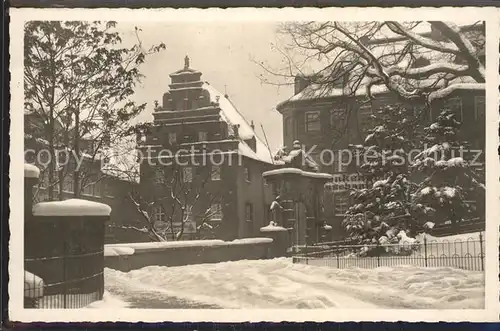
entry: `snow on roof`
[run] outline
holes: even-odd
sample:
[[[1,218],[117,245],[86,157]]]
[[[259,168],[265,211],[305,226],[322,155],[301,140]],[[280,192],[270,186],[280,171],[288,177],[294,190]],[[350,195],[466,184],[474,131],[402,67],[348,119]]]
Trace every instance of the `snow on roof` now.
[[[319,83],[312,83],[303,90],[290,98],[278,104],[277,108],[289,102],[320,99],[345,96],[352,96],[354,92],[347,88],[338,88],[326,83],[323,84]],[[453,85],[458,84],[459,89],[479,89],[481,88],[472,77],[466,76],[462,77],[459,77],[450,81],[448,85]],[[444,84],[443,80],[436,84],[437,79],[431,79],[417,81],[413,82],[412,87],[419,88],[435,86],[437,89]],[[389,89],[384,85],[373,85],[370,90],[373,96],[382,94],[389,93]],[[361,84],[354,94],[356,96],[366,96],[366,88]]]
[[[111,212],[111,207],[105,204],[86,200],[76,199],[69,199],[62,201],[57,201],[43,202],[36,204],[33,208],[33,215],[38,216],[109,216]]]
[[[257,136],[251,126],[231,101],[209,84],[205,82],[202,88],[209,92],[210,96],[210,101],[214,102],[218,102],[221,110],[221,118],[227,123],[231,125],[239,125],[238,134],[241,140],[238,147],[239,153],[244,156],[259,161],[274,164],[273,160],[268,148],[264,142]],[[245,141],[254,138],[256,141],[256,150],[255,153]]]
[[[39,168],[34,165],[25,163],[24,166],[24,177],[27,178],[39,178],[40,172]]]
[[[303,170],[295,168],[281,168],[279,169],[278,169],[267,171],[263,173],[263,177],[271,176],[275,175],[284,174],[297,174],[306,177],[314,178],[331,179],[333,178],[331,174],[323,173],[319,173],[303,171]]]
[[[181,69],[169,75],[170,77],[177,76],[193,74],[201,74],[201,72],[190,68],[183,68],[185,69]]]
[[[239,135],[241,139],[246,140],[253,138],[255,135],[254,131],[251,126],[246,120],[243,116],[236,108],[234,104],[227,98],[208,83],[204,83],[203,88],[209,92],[210,96],[210,100],[213,102],[218,102],[221,110],[221,115],[225,121],[229,124],[235,125],[239,124]]]

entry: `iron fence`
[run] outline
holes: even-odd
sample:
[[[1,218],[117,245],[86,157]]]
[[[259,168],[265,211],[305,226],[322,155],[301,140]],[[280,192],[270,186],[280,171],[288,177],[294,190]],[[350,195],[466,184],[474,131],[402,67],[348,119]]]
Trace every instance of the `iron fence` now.
[[[62,308],[80,308],[88,305],[92,302],[102,299],[104,288],[104,249],[103,245],[104,231],[104,222],[96,216],[92,219],[80,217],[70,219],[62,217],[53,217],[49,218],[40,218],[35,222],[29,222],[25,224],[25,279],[24,302],[25,308],[57,309]]]
[[[347,245],[343,243],[325,243],[315,246],[309,246],[303,250],[303,253],[293,256],[293,262],[312,265],[333,267],[342,269],[351,267],[368,268],[386,267],[402,265],[411,265],[423,267],[450,267],[468,270],[484,271],[484,257],[485,247],[483,235],[481,232],[478,239],[470,238],[463,240],[429,240],[425,238],[422,242],[415,241],[395,244],[375,245]]]

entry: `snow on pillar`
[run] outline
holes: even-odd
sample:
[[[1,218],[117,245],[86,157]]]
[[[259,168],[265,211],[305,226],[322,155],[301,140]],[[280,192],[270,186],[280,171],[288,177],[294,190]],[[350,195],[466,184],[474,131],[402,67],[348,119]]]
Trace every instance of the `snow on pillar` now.
[[[39,300],[43,297],[44,293],[44,287],[45,285],[43,279],[25,270],[24,275],[24,308],[39,308],[38,305]]]
[[[33,198],[33,189],[34,185],[38,182],[38,179],[40,174],[40,170],[35,166],[31,164],[24,164],[24,202],[25,220],[31,219],[32,214]]]
[[[111,212],[111,207],[105,204],[79,199],[70,199],[62,201],[41,202],[33,206],[33,221],[25,224],[25,269],[43,279],[46,284],[62,284],[51,289],[57,293],[66,295],[70,285],[73,294],[95,293],[98,300],[102,299],[104,288],[104,236],[105,222],[109,220]]]

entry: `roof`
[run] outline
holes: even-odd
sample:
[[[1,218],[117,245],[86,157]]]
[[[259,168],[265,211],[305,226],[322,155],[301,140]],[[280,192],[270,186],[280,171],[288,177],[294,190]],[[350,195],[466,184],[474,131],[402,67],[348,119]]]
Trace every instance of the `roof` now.
[[[225,96],[214,88],[209,83],[205,82],[202,88],[209,92],[211,102],[218,102],[220,107],[222,120],[231,125],[239,125],[238,134],[240,142],[239,141],[238,152],[242,155],[255,160],[267,163],[274,164],[273,159],[266,144],[257,136],[251,126],[241,113],[237,109],[233,103]],[[254,152],[250,146],[245,141],[253,138],[255,138],[256,144],[256,151]]]
[[[265,177],[280,175],[285,175],[289,174],[300,175],[304,177],[314,178],[325,179],[329,180],[333,178],[332,174],[313,172],[303,171],[303,170],[295,168],[281,168],[279,169],[278,169],[267,171],[262,174],[264,178]]]
[[[181,69],[169,75],[170,76],[178,76],[186,74],[201,74],[201,72],[190,68],[183,68],[185,69]]]
[[[366,96],[366,80],[360,83],[354,94],[351,88],[340,88],[331,83],[328,77],[333,77],[334,73],[330,71],[337,67],[325,65],[324,69],[314,75],[318,78],[313,83],[308,85],[305,89],[286,100],[278,104],[278,109],[288,103],[299,101],[321,99],[346,96]],[[375,56],[390,58],[405,48],[408,43],[408,39],[397,35],[388,28],[384,27],[377,32],[370,40],[366,41],[366,45]],[[419,56],[430,61],[432,63],[442,63],[440,62],[453,63],[456,55],[432,50],[418,46],[414,46],[414,51],[418,52]],[[478,54],[484,53],[484,49],[478,47],[484,44],[484,34],[480,31],[480,27],[468,24],[469,25],[459,25],[464,32],[470,35],[470,41],[476,44]],[[435,87],[436,88],[443,87],[443,80],[439,81],[439,84],[435,84],[441,76],[436,74],[425,80],[403,80],[402,83],[407,84],[412,87],[427,88]],[[414,31],[421,35],[426,36],[430,35],[431,28],[429,23],[422,22]],[[460,76],[451,81],[449,84],[464,83],[477,83],[472,77],[466,76]],[[388,93],[389,91],[384,84],[372,86],[371,91],[373,95]],[[405,68],[409,63],[407,59],[398,63],[400,67]]]
[[[337,88],[327,84],[322,84],[314,83],[309,85],[302,91],[294,95],[290,98],[278,104],[277,109],[291,102],[324,99],[346,96],[353,96],[353,93],[347,88]],[[434,85],[437,88],[443,85],[444,81],[436,85],[436,79],[427,79],[429,80],[415,81],[412,87],[428,88]],[[376,96],[377,95],[389,93],[388,88],[384,85],[375,85],[371,87],[372,95]],[[451,85],[461,83],[477,83],[472,77],[465,76],[454,79],[448,83]],[[355,91],[354,96],[365,96],[367,95],[365,86],[361,86]]]

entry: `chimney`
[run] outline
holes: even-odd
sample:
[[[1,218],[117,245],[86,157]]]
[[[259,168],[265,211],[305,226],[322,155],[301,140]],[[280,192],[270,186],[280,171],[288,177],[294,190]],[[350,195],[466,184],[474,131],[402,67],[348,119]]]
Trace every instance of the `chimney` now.
[[[310,78],[309,80],[306,76],[300,75],[296,75],[295,78],[295,84],[294,93],[297,94],[303,91],[310,83]]]
[[[239,136],[239,128],[240,126],[241,125],[237,124],[233,126],[233,131],[235,138],[238,138]]]
[[[255,127],[253,119],[251,122],[251,127],[253,131],[255,131]]]

